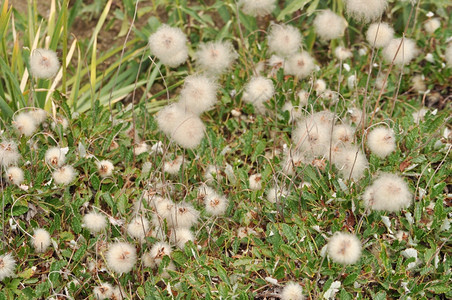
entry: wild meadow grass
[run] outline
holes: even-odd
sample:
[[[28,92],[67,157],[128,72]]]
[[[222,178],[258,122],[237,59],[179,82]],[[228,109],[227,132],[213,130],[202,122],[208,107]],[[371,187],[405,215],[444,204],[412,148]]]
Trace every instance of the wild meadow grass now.
[[[20,8],[6,0],[0,5],[0,140],[1,192],[0,299],[436,299],[451,299],[451,245],[452,165],[451,156],[452,8],[448,1],[367,1],[365,6],[358,0],[226,1],[151,1],[75,0],[30,1]]]

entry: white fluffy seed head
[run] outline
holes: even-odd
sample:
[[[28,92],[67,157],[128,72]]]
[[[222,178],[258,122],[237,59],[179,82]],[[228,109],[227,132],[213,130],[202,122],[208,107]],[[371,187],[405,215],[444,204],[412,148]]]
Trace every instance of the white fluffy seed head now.
[[[106,254],[106,258],[107,264],[111,270],[117,273],[121,274],[130,272],[135,264],[137,259],[136,251],[135,247],[127,243],[123,242],[116,242],[109,245],[109,248]]]
[[[19,186],[24,180],[24,174],[23,170],[17,167],[14,166],[7,168],[5,176],[8,182]]]
[[[363,200],[365,206],[374,210],[382,210],[391,212],[395,212],[407,207],[412,203],[413,196],[409,189],[408,184],[403,179],[403,178],[395,174],[383,173],[373,182],[373,184],[367,187],[363,195]]]
[[[445,59],[447,64],[451,69],[452,67],[452,42],[450,43],[449,43],[446,49],[445,54]]]
[[[259,16],[260,17],[265,16],[269,14],[275,9],[276,5],[276,0],[240,0],[239,2],[239,6],[244,13],[255,17]]]
[[[267,37],[268,41],[268,45],[270,52],[282,57],[287,57],[292,55],[296,53],[301,47],[302,38],[301,34],[299,30],[293,26],[289,25],[273,24]]]
[[[88,229],[92,234],[95,234],[101,231],[106,228],[107,224],[107,221],[105,216],[99,213],[94,212],[90,212],[90,213],[85,214],[83,218],[83,223],[84,227]]]
[[[327,86],[325,81],[322,79],[318,79],[314,82],[313,86],[313,90],[314,89],[317,95],[319,95],[325,91]]]
[[[184,158],[184,157],[179,155],[173,160],[164,162],[164,168],[163,166],[164,172],[174,175],[178,174],[183,162]]]
[[[380,158],[384,158],[394,151],[395,151],[396,147],[394,131],[390,128],[383,126],[373,129],[367,136],[367,143],[371,151]]]
[[[285,73],[289,75],[297,76],[300,78],[304,78],[311,74],[314,70],[315,66],[314,60],[309,53],[305,52],[297,53],[292,55],[287,59],[285,69]]]
[[[5,255],[0,255],[0,281],[1,281],[5,278],[10,277],[14,274],[14,270],[16,266],[16,264],[15,260],[11,254],[3,254]]]
[[[171,243],[175,245],[180,249],[183,249],[185,245],[188,241],[192,241],[192,243],[195,239],[193,234],[191,230],[187,228],[175,228],[175,229],[171,231],[170,238]]]
[[[195,58],[197,65],[200,69],[205,71],[210,74],[214,75],[218,75],[223,73],[229,69],[237,58],[238,56],[231,42],[229,41],[221,41],[219,42],[213,42],[203,43],[199,45],[198,49],[195,54]]]
[[[333,129],[332,140],[333,138],[333,144],[339,143],[350,144],[353,142],[354,138],[355,129],[349,125],[345,124],[341,124],[339,125],[335,125]]]
[[[46,151],[45,155],[45,159],[46,163],[56,168],[62,166],[65,162],[66,158],[65,151],[57,147],[51,147]]]
[[[345,0],[347,14],[353,18],[358,21],[367,23],[375,20],[381,17],[385,10],[387,6],[387,0]]]
[[[168,136],[183,148],[194,149],[200,144],[204,136],[205,126],[199,117],[193,114],[184,112],[179,105],[169,105],[160,111],[155,118],[160,129]]]
[[[288,282],[282,290],[280,296],[282,300],[302,300],[304,299],[302,287],[297,283],[292,282]]]
[[[50,235],[45,229],[39,228],[34,230],[34,234],[32,240],[32,244],[35,249],[36,252],[40,253],[45,252],[48,247],[49,247],[51,243],[51,239]]]
[[[273,83],[271,79],[260,76],[252,77],[250,81],[246,84],[242,99],[246,102],[254,105],[258,105],[263,103],[269,100],[273,97],[275,91]]]
[[[267,191],[267,200],[272,203],[281,202],[282,199],[286,197],[289,193],[287,189],[280,187],[274,186]]]
[[[419,93],[424,93],[427,89],[427,87],[424,80],[425,79],[423,75],[414,75],[412,79],[412,85],[413,89],[417,91]]]
[[[151,249],[149,253],[151,258],[152,258],[157,266],[161,263],[164,256],[170,256],[172,251],[171,247],[168,243],[164,242],[157,242]]]
[[[227,198],[226,197],[215,192],[211,193],[209,193],[204,199],[205,208],[207,213],[211,215],[216,216],[222,215],[225,213],[229,203]]]
[[[187,114],[177,125],[172,133],[171,132],[170,138],[176,142],[180,147],[188,149],[194,149],[199,146],[204,136],[205,126],[201,119],[198,116],[194,115]]]
[[[349,233],[343,232],[337,232],[329,239],[327,246],[328,253],[332,260],[337,263],[345,265],[352,264],[356,263],[359,259],[361,255],[361,243],[359,239],[354,235]]]
[[[150,226],[150,222],[144,217],[140,216],[136,216],[138,217],[133,218],[127,225],[126,229],[128,234],[132,237],[144,242],[146,235],[149,230]]]
[[[94,287],[93,292],[95,299],[100,299],[98,300],[104,299],[110,299],[113,293],[113,288],[111,284],[107,283],[102,283],[102,285]]]
[[[347,26],[347,22],[340,16],[336,14],[332,11],[328,9],[319,13],[314,20],[314,28],[316,33],[322,40],[326,41],[342,37]]]
[[[356,181],[363,177],[365,171],[368,167],[368,162],[366,157],[357,147],[351,146],[346,146],[344,147],[339,147],[336,152],[332,158],[332,160],[335,165],[344,179],[348,179],[350,178]]]
[[[137,156],[141,154],[149,151],[149,146],[146,142],[142,141],[143,142],[140,142],[135,145],[133,150],[134,150],[135,155],[137,155]]]
[[[413,40],[406,38],[397,38],[391,40],[388,44],[383,50],[382,54],[385,59],[389,64],[394,60],[394,64],[399,66],[408,64],[418,53],[419,51],[416,46],[416,44]]]
[[[251,190],[258,190],[262,189],[262,175],[259,173],[255,174],[252,174],[249,178],[249,186]]]
[[[330,142],[332,122],[334,116],[331,112],[323,111],[314,114],[299,121],[292,135],[293,143],[296,151],[303,154],[306,159],[310,160],[317,156],[321,156],[325,154],[328,148]]]
[[[71,166],[69,165],[65,165],[53,171],[52,176],[56,184],[67,185],[71,183],[75,179],[76,173],[75,169]]]
[[[0,143],[0,164],[4,167],[17,164],[18,161],[20,157],[20,155],[18,151],[17,144],[13,141],[9,141],[5,140]]]
[[[109,177],[112,175],[114,168],[114,166],[112,162],[108,160],[102,160],[98,162],[96,162],[97,168],[99,174],[102,178]]]
[[[441,23],[439,18],[431,18],[424,23],[424,27],[427,33],[432,34],[439,28],[441,27]]]
[[[345,60],[353,56],[351,50],[341,46],[337,46],[339,47],[336,47],[334,52],[336,57],[340,60]]]
[[[171,219],[168,223],[169,224],[174,226],[172,227],[190,228],[198,222],[199,215],[199,211],[198,211],[190,204],[185,202],[181,202],[174,206],[174,212]]]
[[[16,115],[13,120],[13,123],[15,127],[20,133],[21,134],[28,137],[32,135],[37,129],[38,124],[36,122],[34,118],[27,112],[23,112]]]
[[[155,115],[155,119],[158,125],[159,129],[167,135],[169,135],[174,131],[175,125],[179,123],[186,115],[183,109],[178,105],[173,104],[166,106]]]
[[[210,110],[215,104],[217,100],[217,84],[210,78],[206,76],[200,75],[186,76],[184,86],[180,93],[180,99],[178,103],[184,111],[190,112],[196,115],[199,115],[206,111]]]
[[[353,107],[349,109],[348,108],[347,112],[349,120],[352,123],[358,125],[361,123],[362,123],[363,111],[360,109],[356,107]]]
[[[187,39],[185,35],[180,28],[171,27],[165,24],[164,24],[158,28],[156,32],[152,34],[149,38],[149,44],[151,52],[154,55],[165,65],[172,67],[176,67],[180,65],[186,61],[188,57]]]
[[[30,116],[31,116],[35,121],[38,125],[45,121],[47,117],[47,112],[44,110],[40,108],[34,108],[29,111]]]
[[[376,48],[382,48],[389,44],[389,42],[393,39],[394,33],[394,29],[387,23],[384,22],[380,23],[374,23],[370,25],[366,33],[366,37],[367,41],[371,46],[375,45]]]
[[[30,62],[30,72],[33,77],[40,78],[49,79],[55,76],[59,69],[60,65],[57,56],[56,52],[52,50],[39,48],[41,49],[36,49],[31,53]]]

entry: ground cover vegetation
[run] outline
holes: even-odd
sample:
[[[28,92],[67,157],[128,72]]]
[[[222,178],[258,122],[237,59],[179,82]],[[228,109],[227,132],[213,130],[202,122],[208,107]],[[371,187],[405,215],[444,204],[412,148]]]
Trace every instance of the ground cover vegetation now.
[[[451,299],[451,148],[452,10],[448,1],[338,0],[143,1],[77,0],[27,1],[26,6],[4,0],[0,8],[0,136],[1,196],[0,299],[218,299]]]

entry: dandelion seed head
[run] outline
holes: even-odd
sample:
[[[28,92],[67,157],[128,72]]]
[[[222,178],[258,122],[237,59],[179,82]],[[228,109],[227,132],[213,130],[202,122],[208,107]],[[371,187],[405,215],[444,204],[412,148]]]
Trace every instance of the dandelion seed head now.
[[[346,11],[348,15],[358,21],[367,23],[375,20],[381,17],[385,10],[387,6],[387,0],[345,0]]]
[[[14,270],[16,266],[16,262],[12,255],[10,254],[2,254],[4,255],[0,255],[0,281],[1,281],[5,278],[10,277],[14,275]]]
[[[242,98],[245,102],[250,103],[256,105],[267,101],[273,97],[275,90],[272,80],[261,76],[252,77],[250,81],[246,84],[244,93]]]
[[[395,174],[383,173],[373,182],[373,184],[367,187],[363,195],[364,205],[374,210],[382,210],[391,212],[395,212],[407,207],[412,203],[413,196],[409,189],[408,184],[403,179],[403,178]]]
[[[370,25],[366,33],[366,37],[367,41],[371,46],[375,45],[376,48],[382,48],[389,44],[389,43],[393,38],[394,34],[394,30],[388,23],[382,22],[380,23],[374,23]]]
[[[180,249],[184,249],[185,244],[189,241],[193,241],[195,240],[194,235],[190,229],[186,228],[175,228],[175,229],[171,231],[170,238],[170,242],[176,246]]]
[[[225,213],[228,206],[228,200],[226,197],[215,192],[211,193],[210,193],[205,197],[204,201],[206,212],[211,215],[216,216],[222,215]]]
[[[367,137],[367,143],[371,151],[376,155],[381,158],[385,158],[391,153],[395,151],[396,147],[395,139],[395,135],[393,130],[385,126],[380,126],[382,127],[377,127],[370,131]]]
[[[32,51],[30,59],[30,72],[32,76],[38,78],[49,79],[55,76],[58,71],[60,67],[60,64],[58,60],[56,52],[52,50],[39,48]]]
[[[359,239],[354,235],[349,233],[343,232],[337,232],[329,239],[327,246],[328,253],[331,258],[334,262],[346,265],[356,263],[359,259],[361,255],[361,243]]]
[[[134,218],[127,224],[126,228],[127,232],[130,236],[139,240],[143,242],[150,227],[150,223],[145,217],[141,216],[138,216]]]
[[[157,243],[153,245],[153,246],[149,252],[150,256],[154,261],[157,266],[161,263],[164,256],[170,256],[172,251],[171,247],[168,243],[164,242],[157,242]]]
[[[107,283],[102,283],[102,285],[94,287],[93,292],[95,298],[100,300],[101,299],[110,299],[113,293],[113,288],[111,284]]]
[[[23,135],[28,137],[32,135],[37,129],[38,124],[36,122],[34,118],[27,112],[23,112],[18,114],[14,117],[13,124],[19,133]]]
[[[353,142],[354,138],[355,129],[349,125],[345,124],[341,124],[339,125],[335,125],[334,127],[332,136],[333,140],[333,144],[339,143],[349,144]]]
[[[441,22],[439,18],[431,18],[424,23],[424,27],[427,33],[429,34],[433,34],[437,29],[441,27]]]
[[[238,56],[231,42],[229,41],[221,41],[215,42],[201,43],[198,48],[195,54],[195,58],[197,66],[202,70],[204,70],[208,73],[214,75],[218,75],[223,73],[227,71],[232,65]]]
[[[282,300],[302,300],[304,299],[302,287],[297,283],[292,282],[288,282],[284,287],[281,292],[280,296]]]
[[[399,66],[408,64],[419,52],[414,41],[410,39],[406,38],[395,38],[390,41],[383,50],[382,54],[385,60],[390,64],[393,60],[395,65],[399,65]]]
[[[341,46],[337,46],[339,47],[336,47],[334,52],[336,57],[340,60],[345,60],[352,57],[352,53],[351,50]]]
[[[114,167],[113,163],[109,160],[102,160],[98,162],[96,162],[97,168],[99,174],[102,178],[109,177],[112,175],[114,168]]]
[[[210,110],[215,104],[217,100],[217,84],[210,78],[206,76],[200,75],[186,76],[184,86],[180,93],[180,98],[178,103],[183,110],[190,112],[196,115],[199,115],[206,111]]]
[[[76,172],[74,168],[70,165],[65,165],[53,171],[52,176],[56,184],[65,185],[67,185],[73,182],[75,178],[76,174]]]
[[[304,78],[310,75],[314,71],[315,67],[314,60],[308,52],[303,52],[294,54],[289,57],[286,62],[285,71],[286,74],[296,76],[300,78]]]
[[[45,159],[46,163],[56,168],[61,166],[65,163],[66,157],[65,151],[64,151],[58,147],[51,147],[46,151],[45,155]]]
[[[334,164],[343,178],[346,179],[350,178],[356,181],[363,177],[365,171],[368,167],[368,162],[366,157],[357,147],[353,146],[346,146],[344,147],[340,147],[332,158]]]
[[[281,57],[287,57],[292,55],[298,51],[301,47],[302,38],[301,34],[299,30],[293,26],[289,25],[273,24],[270,28],[267,38],[268,42],[268,46],[271,53],[275,53],[277,55]]]
[[[262,175],[259,173],[255,174],[252,174],[249,178],[249,186],[251,190],[258,190],[262,189]]]
[[[239,3],[239,7],[241,7],[241,9],[245,14],[250,15],[254,17],[262,17],[271,14],[274,9],[275,9],[276,5],[276,0],[240,0]]]
[[[3,140],[0,144],[0,162],[3,167],[7,167],[11,165],[16,165],[20,157],[20,155],[18,151],[17,144],[13,141]]]
[[[8,182],[14,184],[18,186],[24,181],[24,174],[23,170],[17,167],[13,166],[10,166],[6,171],[5,177]]]
[[[35,123],[39,125],[45,121],[47,117],[47,112],[44,110],[40,108],[34,108],[29,111],[29,115],[35,120]]]
[[[127,243],[123,242],[116,242],[111,244],[110,243],[108,250],[106,254],[106,258],[107,264],[111,270],[119,274],[126,273],[130,272],[135,264],[137,259],[135,247]]]
[[[166,161],[164,164],[163,168],[164,172],[174,175],[178,174],[184,160],[184,157],[179,155],[174,159],[170,161]]]
[[[181,29],[173,27],[164,24],[158,28],[156,32],[152,34],[149,38],[149,44],[151,52],[154,55],[165,65],[172,67],[176,67],[182,64],[186,61],[188,57],[187,38]]]
[[[94,212],[90,212],[86,214],[85,214],[83,218],[83,225],[93,234],[95,234],[101,231],[106,228],[107,224],[107,222],[106,217],[102,214]]]
[[[45,229],[39,228],[34,230],[34,234],[32,238],[32,245],[35,249],[36,252],[40,253],[45,252],[50,245],[51,243],[51,238],[49,233]]]
[[[313,24],[316,33],[322,40],[326,41],[338,38],[344,35],[344,32],[347,26],[347,23],[344,18],[343,18],[332,11],[328,9],[320,12],[316,17]]]

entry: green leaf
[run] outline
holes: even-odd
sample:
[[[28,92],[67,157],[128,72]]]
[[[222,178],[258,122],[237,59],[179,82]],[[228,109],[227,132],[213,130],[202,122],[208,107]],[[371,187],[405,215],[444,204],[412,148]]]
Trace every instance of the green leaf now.
[[[73,257],[72,260],[76,262],[80,261],[83,256],[86,253],[87,247],[88,246],[84,244],[75,252]]]
[[[33,276],[34,272],[30,267],[29,269],[27,269],[17,274],[17,278],[18,277],[25,279],[28,279]]]
[[[351,274],[348,276],[346,278],[343,282],[343,285],[346,286],[354,283],[359,276],[359,274],[357,273],[353,274]]]
[[[15,205],[12,210],[12,216],[18,216],[24,214],[29,210],[28,206]]]
[[[291,14],[298,10],[301,10],[307,3],[311,1],[312,0],[293,0],[281,11],[277,17],[277,21],[282,21],[286,16]]]

